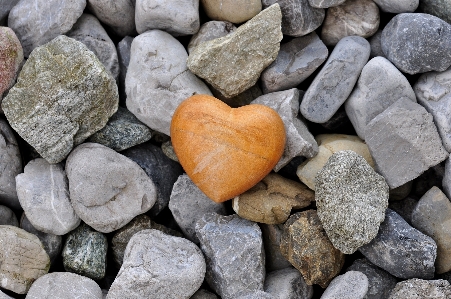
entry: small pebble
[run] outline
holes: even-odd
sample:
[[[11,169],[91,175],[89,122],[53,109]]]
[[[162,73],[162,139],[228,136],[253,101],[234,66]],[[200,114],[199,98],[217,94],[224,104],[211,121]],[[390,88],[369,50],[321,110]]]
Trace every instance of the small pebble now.
[[[311,299],[313,295],[313,286],[307,285],[300,272],[296,269],[292,267],[287,268],[271,272],[266,275],[264,287],[265,292],[269,293],[276,299],[293,299],[298,298],[307,299]]]
[[[357,271],[349,271],[333,279],[321,297],[321,299],[365,299],[368,289],[368,279],[364,273]]]

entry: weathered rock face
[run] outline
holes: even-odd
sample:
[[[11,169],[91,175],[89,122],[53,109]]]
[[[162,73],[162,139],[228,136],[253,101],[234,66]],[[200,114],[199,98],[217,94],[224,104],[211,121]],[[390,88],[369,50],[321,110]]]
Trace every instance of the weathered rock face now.
[[[313,295],[313,287],[307,284],[298,270],[292,267],[290,267],[283,269],[279,270],[268,273],[265,279],[264,290],[268,293],[274,296],[275,299],[292,299],[296,298],[311,299]]]
[[[135,30],[135,1],[125,0],[117,0],[113,1],[107,0],[87,0],[87,6],[99,20],[103,23],[107,25],[118,35],[122,37],[133,34]]]
[[[451,286],[449,282],[441,279],[437,280],[424,280],[415,278],[399,282],[396,286],[390,295],[389,299],[403,299],[408,298],[417,299],[424,298],[445,299],[451,297]]]
[[[189,69],[195,74],[205,80],[226,97],[230,98],[239,94],[254,85],[257,81],[262,71],[276,59],[280,46],[280,42],[283,36],[280,27],[282,17],[279,5],[275,4],[264,10],[232,33],[221,38],[208,41],[199,45],[190,53],[187,63]]]
[[[321,299],[335,299],[339,298],[346,299],[365,299],[368,289],[368,279],[365,274],[358,271],[349,271],[333,279],[321,297]]]
[[[197,33],[193,35],[187,47],[189,53],[197,46],[201,43],[208,41],[225,36],[233,32],[237,29],[232,23],[225,21],[209,21],[202,25]]]
[[[116,112],[118,104],[118,90],[114,80],[97,58],[85,45],[63,35],[56,38],[49,43],[35,50],[23,67],[16,84],[9,92],[2,102],[2,108],[9,122],[15,131],[26,141],[35,148],[38,153],[50,163],[57,163],[63,160],[69,153],[74,145],[79,144],[95,132],[105,126],[109,117]]]
[[[445,0],[421,0],[419,5],[421,10],[425,13],[433,15],[438,17],[443,20],[444,20],[449,23],[451,23],[451,4],[449,1]]]
[[[0,65],[0,104],[3,95],[8,89],[12,87],[15,82],[20,66],[24,59],[23,54],[23,50],[19,40],[13,30],[7,27],[0,27],[0,59],[2,62]],[[0,5],[4,5],[3,3]],[[1,113],[1,107],[0,110]]]
[[[260,0],[200,0],[201,3],[208,17],[214,20],[223,21],[227,21],[238,24],[247,21],[256,15],[260,12],[262,8],[262,4]]]

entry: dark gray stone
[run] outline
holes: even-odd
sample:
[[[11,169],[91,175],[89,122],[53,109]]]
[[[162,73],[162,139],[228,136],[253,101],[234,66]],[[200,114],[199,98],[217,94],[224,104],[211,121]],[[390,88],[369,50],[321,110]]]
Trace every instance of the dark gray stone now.
[[[131,46],[134,38],[130,36],[126,36],[118,43],[116,48],[117,52],[120,72],[119,73],[118,82],[118,86],[121,103],[125,103],[127,97],[125,89],[125,81],[128,68],[130,62]]]
[[[374,0],[374,1],[379,7],[383,12],[394,13],[406,13],[413,12],[417,9],[419,4],[419,0]]]
[[[136,0],[88,0],[87,5],[90,11],[103,23],[109,26],[114,32],[116,34],[122,37],[127,35],[131,35],[135,33],[135,4]]]
[[[433,15],[449,23],[451,23],[451,3],[447,0],[421,0],[419,6],[422,12]]]
[[[385,57],[385,55],[382,50],[381,42],[382,34],[382,30],[378,30],[375,34],[371,36],[368,40],[370,44],[371,50],[370,54],[370,58],[373,58],[378,56]]]
[[[189,298],[191,299],[218,299],[218,297],[214,294],[204,289],[200,289]]]
[[[234,299],[276,299],[272,295],[266,292],[262,291],[256,291],[250,292],[244,291],[246,292],[242,292],[235,296]]]
[[[412,213],[415,207],[418,202],[418,200],[411,197],[407,197],[407,198],[397,201],[390,201],[389,204],[389,208],[396,212],[397,213],[410,225],[412,225]]]
[[[424,299],[428,298],[433,299],[446,299],[451,298],[451,287],[450,283],[445,280],[426,280],[414,278],[404,281],[398,283],[395,288],[390,295],[389,299]]]
[[[19,1],[20,0],[0,0],[0,26],[3,26],[4,23],[6,23],[7,18],[10,11]]]
[[[284,269],[279,270],[268,273],[265,279],[264,290],[268,293],[272,295],[276,299],[311,299],[313,295],[313,286],[307,285],[300,272],[296,269],[292,267],[289,267]]]
[[[16,216],[12,210],[6,206],[4,206],[0,205],[0,225],[9,225],[18,227],[19,225],[19,223]]]
[[[265,252],[265,263],[267,272],[275,271],[287,268],[291,266],[291,264],[282,254],[280,250],[281,237],[283,232],[283,225],[281,224],[273,225],[275,224],[259,224],[262,234]]]
[[[365,274],[358,271],[349,271],[344,274],[340,275],[333,279],[321,297],[321,299],[364,299],[368,289],[368,279]]]

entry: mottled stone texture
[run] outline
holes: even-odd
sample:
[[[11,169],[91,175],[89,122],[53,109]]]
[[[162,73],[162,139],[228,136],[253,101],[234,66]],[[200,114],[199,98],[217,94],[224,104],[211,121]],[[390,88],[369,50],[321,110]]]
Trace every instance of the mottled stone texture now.
[[[117,35],[122,36],[132,35],[135,31],[135,4],[136,0],[87,0],[87,6],[100,21],[105,24],[109,26]]]
[[[19,69],[24,59],[22,47],[14,31],[7,27],[0,27],[0,61],[2,62],[0,65],[0,105],[1,103],[2,97],[5,92],[14,85]],[[0,6],[5,4],[1,3]],[[1,107],[0,110],[1,113]]]
[[[446,299],[451,298],[451,287],[450,283],[445,280],[440,279],[438,280],[426,280],[414,278],[412,279],[406,280],[398,283],[390,295],[389,299],[423,299],[427,298],[436,299]]]
[[[451,23],[451,2],[450,2],[446,0],[421,0],[419,6],[422,12],[436,16],[445,21],[449,23]]]

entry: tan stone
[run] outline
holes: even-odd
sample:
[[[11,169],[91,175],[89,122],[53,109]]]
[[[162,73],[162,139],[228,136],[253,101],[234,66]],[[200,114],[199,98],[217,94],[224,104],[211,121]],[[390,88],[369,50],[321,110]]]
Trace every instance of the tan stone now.
[[[259,13],[262,9],[262,4],[260,0],[201,0],[201,3],[208,17],[214,20],[223,21],[228,21],[234,23],[241,23],[246,21],[250,19]]]
[[[297,169],[297,174],[300,180],[311,189],[315,191],[315,179],[316,175],[323,167],[333,153],[344,150],[351,150],[362,156],[367,161],[370,166],[374,168],[375,165],[367,145],[362,140],[356,136],[339,134],[324,134],[316,136],[315,139],[319,146],[319,150],[318,155],[303,162]]]
[[[255,186],[249,190],[233,199],[232,205],[234,210],[240,217],[256,222],[271,224],[283,224],[288,218],[292,209],[299,209],[309,206],[314,199],[314,193],[303,184],[285,178],[275,173],[271,173]]]

